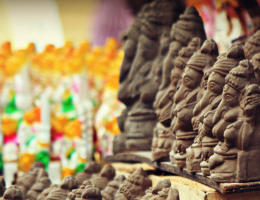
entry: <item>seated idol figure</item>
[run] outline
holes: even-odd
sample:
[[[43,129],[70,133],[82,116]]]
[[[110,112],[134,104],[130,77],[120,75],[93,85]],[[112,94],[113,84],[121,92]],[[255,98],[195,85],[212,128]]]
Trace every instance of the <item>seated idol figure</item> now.
[[[179,51],[179,55],[175,61],[175,65],[171,73],[171,84],[169,87],[169,89],[161,99],[160,103],[157,105],[156,110],[158,121],[155,130],[154,128],[154,133],[152,147],[152,160],[155,161],[169,160],[169,153],[171,150],[174,138],[172,133],[170,127],[171,122],[170,113],[173,103],[173,99],[174,95],[177,90],[177,86],[180,79],[188,61],[195,51],[196,52],[200,47],[200,38],[193,38],[193,40],[189,43],[188,47],[184,47]]]
[[[259,150],[256,147],[254,142],[258,143],[257,137],[255,137],[251,126],[245,125],[246,117],[246,107],[248,108],[251,106],[246,104],[253,102],[253,107],[258,105],[255,101],[250,101],[250,97],[246,97],[252,95],[252,100],[259,99],[254,97],[258,92],[254,90],[256,92],[250,92],[247,88],[249,85],[256,82],[253,66],[249,60],[243,60],[238,64],[240,65],[231,70],[225,79],[225,85],[223,90],[222,99],[213,117],[213,122],[215,125],[212,131],[213,135],[219,139],[219,143],[214,147],[214,155],[210,156],[209,163],[210,175],[213,180],[217,182],[230,182],[243,180],[248,181],[255,178],[250,175],[259,175],[249,170],[247,166],[251,166],[257,167],[256,163],[259,167],[259,162],[255,162],[255,159],[251,159],[251,156],[256,156]],[[250,142],[253,146],[253,151],[250,151],[251,146],[247,146]],[[251,135],[256,141],[250,141]],[[247,126],[247,130],[242,127]],[[237,151],[240,148],[242,152]],[[254,167],[252,171],[256,171]],[[241,174],[237,174],[239,170]],[[243,143],[246,141],[247,144]],[[243,131],[247,132],[242,133]]]
[[[174,97],[174,103],[172,108],[171,115],[172,120],[171,127],[173,133],[176,141],[173,144],[172,150],[170,153],[170,158],[172,163],[176,163],[179,168],[184,168],[186,165],[186,149],[192,144],[194,139],[197,135],[197,131],[193,131],[191,120],[193,116],[193,109],[198,101],[197,97],[199,92],[202,88],[202,84],[204,72],[210,68],[215,62],[218,55],[218,51],[217,44],[212,40],[206,40],[199,51],[193,54],[188,63],[185,69],[182,79],[181,85],[179,89],[176,93]]]
[[[186,164],[188,172],[193,172],[202,171],[204,176],[210,176],[209,172],[208,163],[209,158],[213,153],[213,149],[217,144],[219,140],[212,135],[212,129],[214,125],[212,121],[213,116],[222,98],[222,94],[225,83],[225,78],[231,69],[237,66],[241,60],[245,59],[244,51],[242,45],[233,44],[227,53],[219,56],[217,62],[212,66],[212,72],[209,76],[206,91],[204,95],[196,105],[193,111],[193,115],[192,122],[194,131],[198,131],[198,136],[194,140],[193,144],[186,150],[187,154]]]
[[[151,187],[152,186],[152,182],[148,177],[146,172],[141,167],[137,169],[136,170],[133,174],[132,174],[121,184],[117,193],[115,197],[115,200],[133,200],[131,199],[140,200],[145,195],[145,191]]]
[[[260,30],[258,30],[255,34],[248,38],[244,46],[244,48],[246,59],[252,59],[252,58],[255,54],[260,52]]]
[[[169,42],[170,40],[168,39],[171,25],[178,19],[178,16],[183,9],[175,2],[167,0],[155,0],[143,8],[140,15],[130,30],[125,45],[125,56],[121,67],[120,76],[120,85],[118,93],[118,99],[126,105],[126,109],[119,118],[119,126],[122,132],[114,138],[113,147],[114,154],[126,150],[150,150],[152,141],[153,129],[157,121],[157,117],[153,108],[153,104],[160,82],[162,61],[168,50]]]

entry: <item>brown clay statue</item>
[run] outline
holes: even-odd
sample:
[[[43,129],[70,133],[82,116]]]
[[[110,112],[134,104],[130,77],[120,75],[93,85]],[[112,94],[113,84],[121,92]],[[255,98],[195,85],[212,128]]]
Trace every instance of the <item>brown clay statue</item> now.
[[[9,187],[5,192],[2,198],[4,200],[23,200],[23,196],[21,191],[19,187],[15,185],[13,185]]]
[[[105,189],[101,192],[102,196],[102,199],[105,200],[113,200],[115,197],[116,192],[118,191],[119,187],[123,182],[125,180],[125,176],[124,175],[121,175],[117,176],[114,180],[109,183]]]
[[[26,195],[29,190],[33,185],[35,182],[38,175],[37,172],[38,174],[38,168],[37,168],[35,169],[34,169],[28,172],[22,177],[18,179],[17,184],[17,185],[20,189],[22,193],[24,200],[26,196]]]
[[[170,188],[171,186],[171,182],[167,179],[165,179],[157,183],[155,187],[153,187],[149,188],[146,192],[146,194],[147,195],[143,196],[142,200],[149,200],[156,196],[158,196],[159,191],[160,193],[163,189]]]
[[[209,160],[209,166],[211,178],[215,181],[220,182],[225,182],[259,180],[260,176],[256,169],[258,168],[260,163],[256,160],[259,156],[259,148],[257,145],[259,141],[258,133],[256,128],[259,122],[254,120],[258,119],[255,113],[259,112],[259,93],[258,95],[259,88],[247,89],[248,85],[255,82],[254,72],[253,67],[249,60],[244,60],[240,62],[238,66],[231,70],[225,79],[225,84],[222,95],[222,100],[215,113],[213,118],[213,122],[215,125],[212,131],[213,135],[217,137],[219,141],[218,145],[215,146],[214,151],[214,155],[211,156]]]
[[[35,183],[28,192],[26,196],[27,196],[26,199],[36,200],[38,196],[44,189],[48,188],[51,184],[51,182],[49,178],[45,177],[42,177],[40,181]]]
[[[169,89],[171,82],[171,72],[174,67],[176,58],[178,57],[178,53],[181,48],[187,46],[190,41],[195,37],[199,38],[202,44],[206,38],[206,35],[204,29],[203,22],[198,12],[195,7],[191,6],[186,8],[185,12],[180,17],[178,21],[172,26],[171,33],[171,39],[172,41],[167,55],[164,61],[163,69],[162,74],[163,72],[162,82],[160,86],[159,90],[156,96],[155,108],[161,110],[165,105],[164,101],[160,99],[165,95],[168,95]]]
[[[90,186],[89,184],[84,190],[81,197],[81,200],[102,200],[102,198],[101,191],[96,187],[92,185]]]
[[[0,179],[0,197],[2,197],[6,189],[5,187],[5,183],[4,176],[1,176]]]
[[[195,38],[189,43],[188,47],[183,47],[179,52],[179,56],[176,58],[175,65],[171,73],[171,83],[165,95],[161,98],[160,103],[157,104],[156,111],[159,123],[158,122],[154,131],[153,141],[152,146],[152,160],[155,161],[169,160],[169,153],[171,150],[174,137],[172,133],[170,128],[171,120],[170,113],[173,103],[173,99],[174,95],[177,90],[177,85],[181,77],[186,64],[190,58],[193,54],[195,52],[200,48],[200,38]]]
[[[248,38],[244,46],[244,48],[246,59],[251,59],[255,54],[260,52],[260,30],[258,30],[254,35]]]
[[[90,181],[86,180],[87,181],[83,181],[85,182],[77,189],[72,190],[68,195],[67,200],[71,200],[80,199],[85,188],[85,187],[90,185],[91,187],[92,185],[92,183]]]
[[[52,190],[59,187],[57,184],[52,184],[51,186],[45,189],[38,195],[37,200],[45,200],[45,199]]]
[[[171,25],[178,19],[178,15],[182,12],[183,8],[173,1],[167,0],[156,0],[145,6],[142,10],[140,16],[136,21],[140,25],[132,27],[129,32],[128,38],[125,44],[125,56],[121,67],[120,76],[120,85],[118,93],[118,99],[126,105],[126,109],[119,118],[118,121],[122,133],[114,138],[113,148],[114,154],[126,150],[150,150],[152,141],[153,129],[155,127],[157,120],[156,114],[153,108],[153,101],[154,103],[156,93],[160,84],[161,78],[162,61],[168,50],[168,46],[170,41],[169,34]]]
[[[213,116],[222,98],[222,94],[225,83],[225,78],[231,69],[237,66],[241,60],[245,59],[244,51],[242,45],[233,44],[227,53],[219,56],[217,61],[212,68],[212,73],[209,75],[207,85],[206,91],[203,96],[200,100],[196,105],[193,111],[193,119],[192,117],[193,130],[198,132],[198,135],[195,139],[193,143],[190,147],[186,149],[187,155],[186,163],[187,169],[190,172],[202,171],[204,176],[210,176],[209,172],[208,163],[209,158],[213,153],[213,149],[217,144],[219,140],[212,135],[212,129],[214,125],[212,121],[213,120]],[[204,162],[201,164],[202,160]]]
[[[81,185],[85,180],[90,179],[93,174],[96,174],[100,172],[101,168],[99,164],[93,161],[92,161],[88,163],[84,170],[84,172],[79,172],[75,177],[79,185]]]
[[[100,174],[96,175],[92,178],[91,177],[90,181],[92,184],[93,185],[101,190],[102,190],[106,187],[109,182],[113,180],[116,174],[114,167],[111,165],[107,165],[102,169]]]
[[[172,121],[171,128],[175,138],[175,142],[173,144],[172,150],[170,153],[170,158],[172,163],[176,163],[179,168],[184,168],[186,165],[186,149],[192,144],[194,139],[197,135],[197,132],[193,130],[191,120],[193,116],[193,109],[199,99],[197,98],[200,93],[198,93],[202,90],[203,78],[204,72],[209,69],[215,63],[218,53],[217,44],[212,40],[206,40],[199,51],[193,54],[188,63],[183,74],[182,81],[179,89],[176,93],[174,97],[174,102],[171,113]]]
[[[50,192],[46,198],[46,200],[65,200],[70,192],[71,191],[78,188],[78,184],[75,178],[71,176],[68,176],[64,178],[61,184],[58,188],[54,189]]]
[[[120,186],[115,198],[115,200],[131,200],[136,199],[134,200],[139,200],[145,195],[145,191],[152,186],[152,181],[148,178],[147,173],[142,169],[144,168],[138,168],[133,174],[129,175],[129,176]]]
[[[257,84],[260,85],[260,53],[258,53],[254,55],[251,61],[254,67],[255,75],[255,76],[257,80]]]

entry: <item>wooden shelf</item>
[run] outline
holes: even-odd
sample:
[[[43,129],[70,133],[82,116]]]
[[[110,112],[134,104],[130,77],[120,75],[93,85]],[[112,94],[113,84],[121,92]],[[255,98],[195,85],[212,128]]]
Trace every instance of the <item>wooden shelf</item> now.
[[[169,162],[152,162],[151,157],[151,152],[147,151],[141,152],[142,151],[138,152],[127,152],[121,153],[114,155],[105,157],[105,161],[108,162],[115,162],[136,163],[146,163],[155,168],[174,174],[176,174],[194,181],[196,181],[203,184],[215,189],[221,193],[224,194],[243,192],[260,190],[260,182],[237,183],[218,183],[212,180],[208,177],[204,177],[201,173],[190,173],[185,170],[179,170],[176,165],[174,165]]]

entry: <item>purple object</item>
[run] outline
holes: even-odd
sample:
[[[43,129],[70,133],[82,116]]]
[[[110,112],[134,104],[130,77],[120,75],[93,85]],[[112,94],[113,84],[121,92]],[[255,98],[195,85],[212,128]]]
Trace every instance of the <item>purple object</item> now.
[[[128,5],[126,1],[127,0],[101,0],[100,4],[97,11],[94,23],[94,32],[93,45],[101,46],[105,44],[106,39],[109,37],[114,37],[118,39],[119,42],[119,38],[121,31],[126,30],[131,25],[135,18],[130,7]]]

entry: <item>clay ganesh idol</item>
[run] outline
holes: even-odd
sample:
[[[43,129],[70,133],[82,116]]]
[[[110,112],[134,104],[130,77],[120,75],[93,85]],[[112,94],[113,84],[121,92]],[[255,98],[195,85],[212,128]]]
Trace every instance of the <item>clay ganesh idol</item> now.
[[[106,187],[109,182],[113,180],[116,174],[114,167],[111,165],[106,165],[101,171],[101,173],[92,177],[90,180],[91,183],[101,190],[102,190]]]
[[[250,61],[246,60],[242,60],[236,68],[232,69],[225,79],[226,83],[223,90],[222,99],[213,118],[215,125],[213,129],[213,134],[222,139],[214,149],[214,155],[211,156],[209,160],[209,164],[211,179],[217,182],[243,182],[260,180],[260,174],[258,169],[260,164],[259,159],[260,154],[259,119],[259,102],[260,93],[259,86],[255,84],[249,85],[256,82],[253,67]]]
[[[219,140],[212,135],[212,129],[214,125],[212,121],[213,120],[213,116],[222,98],[222,94],[225,83],[225,78],[231,69],[237,66],[241,60],[245,59],[244,51],[242,45],[235,44],[228,50],[227,54],[223,54],[219,56],[217,61],[212,68],[212,71],[208,78],[207,86],[206,91],[203,96],[200,100],[196,105],[193,111],[193,115],[192,122],[194,131],[198,131],[198,135],[195,139],[193,143],[187,150],[187,157],[186,162],[187,170],[190,172],[202,171],[204,176],[210,176],[209,172],[208,163],[209,158],[213,153],[213,149],[217,144]]]
[[[156,113],[153,108],[153,101],[154,103],[156,93],[160,84],[161,78],[162,61],[168,50],[169,41],[169,34],[171,25],[178,19],[178,15],[183,11],[183,7],[179,6],[176,2],[168,0],[157,0],[145,6],[142,10],[140,15],[130,30],[125,45],[125,56],[121,67],[120,76],[120,85],[118,93],[118,99],[126,105],[126,109],[118,120],[120,129],[122,133],[114,138],[113,149],[114,153],[121,152],[125,150],[148,150],[151,148],[153,129],[157,121]]]
[[[172,131],[175,137],[175,141],[173,144],[172,150],[170,153],[170,158],[172,163],[176,163],[179,168],[184,168],[186,165],[186,149],[192,144],[194,139],[197,135],[197,132],[193,130],[191,120],[193,116],[193,109],[198,101],[197,97],[202,88],[202,83],[204,72],[210,68],[215,62],[218,55],[218,51],[216,43],[212,40],[206,40],[199,51],[193,54],[186,67],[182,78],[182,82],[179,89],[176,93],[174,97],[174,103],[172,108],[171,115],[173,120],[171,125]]]
[[[102,196],[102,199],[105,200],[113,200],[115,196],[117,191],[118,191],[119,187],[123,182],[125,180],[125,176],[124,175],[121,175],[117,176],[114,180],[109,183],[105,189],[101,192]]]
[[[93,174],[96,174],[100,172],[101,168],[99,164],[93,161],[92,161],[88,163],[83,172],[79,172],[75,177],[79,185],[83,184],[84,181],[90,179]]]
[[[248,38],[244,46],[245,55],[247,59],[252,59],[252,58],[255,54],[260,52],[260,30],[258,30],[255,34]]]
[[[194,52],[197,51],[201,43],[203,43],[206,38],[202,20],[197,11],[194,7],[187,7],[183,15],[181,15],[179,20],[172,26],[171,37],[172,41],[167,55],[164,61],[163,70],[162,82],[159,88],[159,90],[156,96],[156,100],[154,104],[159,122],[158,122],[154,131],[153,145],[152,149],[153,153],[152,155],[152,159],[157,161],[164,160],[170,160],[168,155],[171,148],[173,142],[173,138],[170,127],[171,122],[170,111],[173,104],[173,99],[176,89],[178,81],[181,77],[182,72],[185,65]],[[192,43],[188,49],[183,49],[178,58],[178,52],[182,47],[186,47],[191,40],[196,37],[198,38]]]
[[[146,195],[140,200],[179,200],[179,195],[178,190],[171,187],[171,182],[167,179],[165,179],[157,183],[155,187],[153,187],[149,188],[146,192]]]
[[[133,200],[131,199],[139,200],[145,195],[145,191],[152,186],[152,181],[148,178],[147,173],[142,169],[144,168],[138,168],[133,174],[129,175],[129,177],[121,184],[117,193],[115,197],[115,200]]]
[[[172,147],[174,137],[171,131],[170,126],[171,122],[170,113],[173,102],[174,95],[177,90],[177,86],[187,62],[193,54],[195,52],[200,48],[200,38],[195,38],[190,42],[188,47],[184,47],[179,51],[179,55],[175,61],[175,65],[171,73],[171,83],[169,89],[161,99],[160,103],[158,105],[156,110],[158,118],[158,122],[154,131],[153,141],[152,146],[152,157],[153,161],[169,160],[169,153]]]

